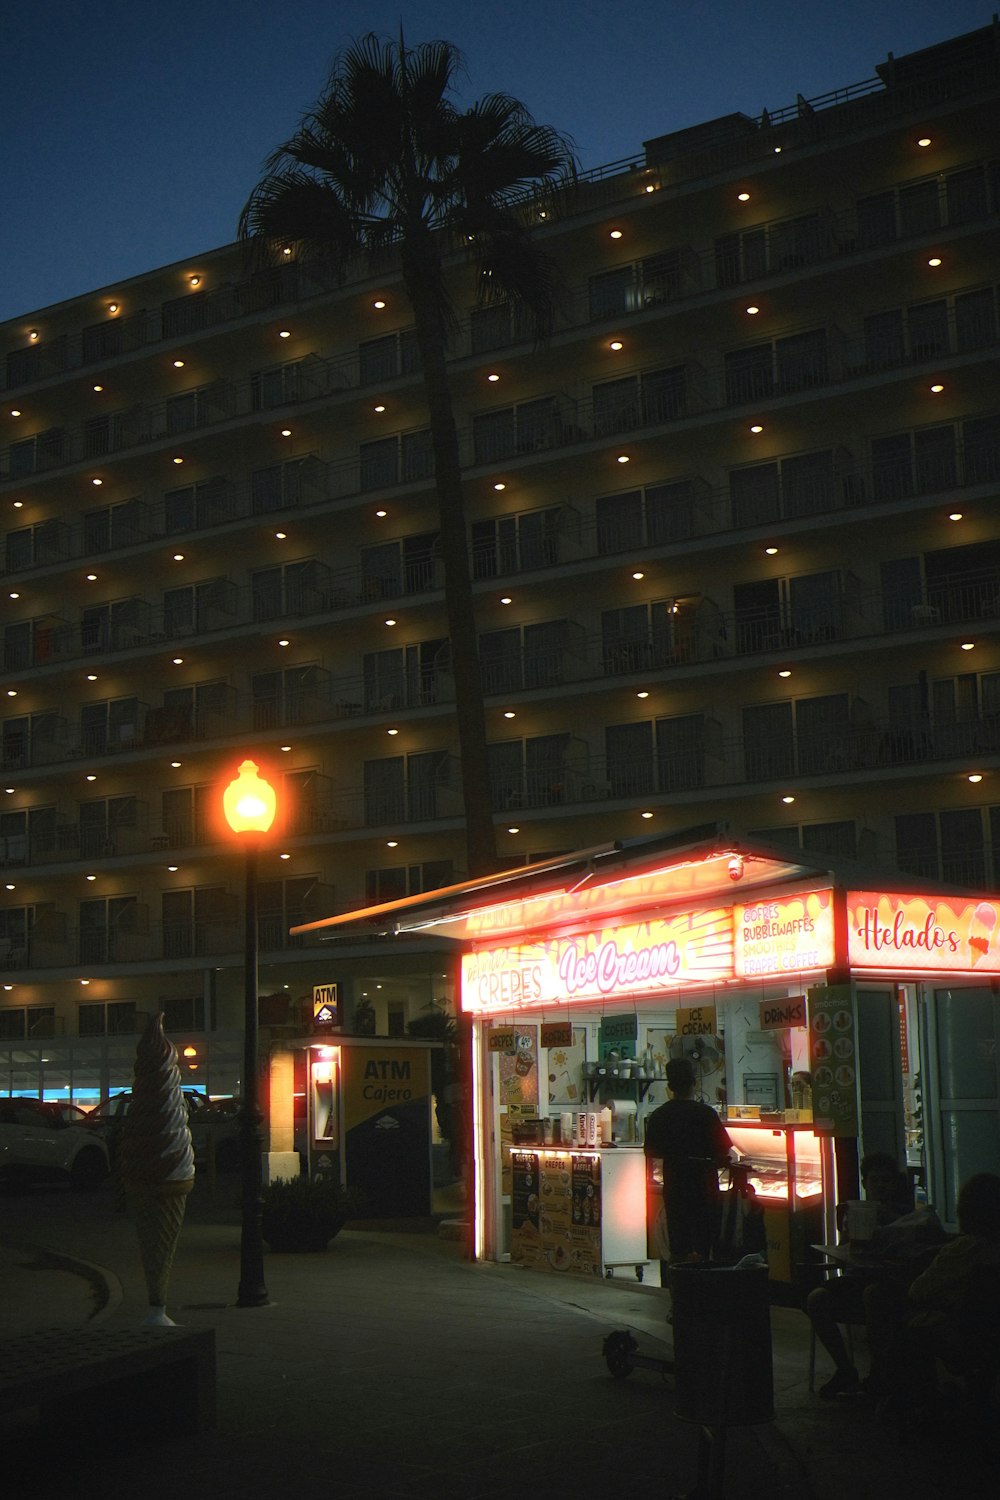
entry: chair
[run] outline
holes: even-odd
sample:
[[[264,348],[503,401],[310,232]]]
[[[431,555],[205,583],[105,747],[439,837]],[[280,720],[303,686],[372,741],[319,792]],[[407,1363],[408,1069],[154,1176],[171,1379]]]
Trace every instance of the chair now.
[[[863,1313],[854,1319],[840,1318],[836,1320],[839,1326],[843,1328],[846,1347],[851,1363],[855,1365],[855,1356],[853,1336],[853,1327],[865,1327],[865,1319]],[[808,1375],[808,1389],[811,1394],[815,1389],[815,1373],[817,1336],[814,1324],[810,1318],[809,1323],[810,1333]],[[824,1272],[824,1280],[828,1281],[842,1274],[843,1268],[833,1262],[822,1262],[809,1265],[808,1270]]]

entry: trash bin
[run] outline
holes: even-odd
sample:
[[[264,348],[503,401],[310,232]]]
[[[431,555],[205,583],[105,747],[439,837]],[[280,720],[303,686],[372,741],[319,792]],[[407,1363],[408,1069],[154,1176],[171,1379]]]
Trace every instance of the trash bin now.
[[[675,1265],[670,1270],[675,1371],[675,1415],[680,1419],[715,1427],[753,1425],[774,1419],[772,1349],[767,1267],[731,1268]]]

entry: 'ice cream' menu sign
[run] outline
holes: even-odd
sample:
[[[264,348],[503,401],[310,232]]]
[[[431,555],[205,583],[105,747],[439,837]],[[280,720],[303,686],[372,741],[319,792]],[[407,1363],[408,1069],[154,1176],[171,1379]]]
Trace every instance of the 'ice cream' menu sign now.
[[[953,896],[919,896],[851,890],[847,896],[850,964],[858,968],[906,972],[971,973],[1000,974],[1000,903]]]

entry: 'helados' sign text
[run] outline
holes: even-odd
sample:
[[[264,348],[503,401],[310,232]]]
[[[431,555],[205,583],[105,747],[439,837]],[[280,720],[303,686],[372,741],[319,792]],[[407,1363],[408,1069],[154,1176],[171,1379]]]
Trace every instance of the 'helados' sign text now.
[[[640,993],[673,991],[684,985],[710,983],[732,976],[732,929],[730,912],[718,909],[684,914],[533,943],[498,946],[465,954],[462,960],[462,1009],[474,1013],[526,1009],[559,1004],[573,1004]]]
[[[915,972],[979,973],[1000,974],[1000,903],[986,900],[971,900],[956,896],[923,896],[853,891],[848,893],[849,960],[857,968]]]

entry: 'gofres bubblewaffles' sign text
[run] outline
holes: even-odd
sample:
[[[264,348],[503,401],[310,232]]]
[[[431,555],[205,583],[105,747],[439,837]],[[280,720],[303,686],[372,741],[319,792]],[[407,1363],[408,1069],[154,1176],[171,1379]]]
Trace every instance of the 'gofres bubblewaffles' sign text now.
[[[852,966],[861,969],[883,969],[897,972],[1000,973],[1000,903],[959,897],[922,896],[850,891],[847,898],[848,914],[849,958]]]

